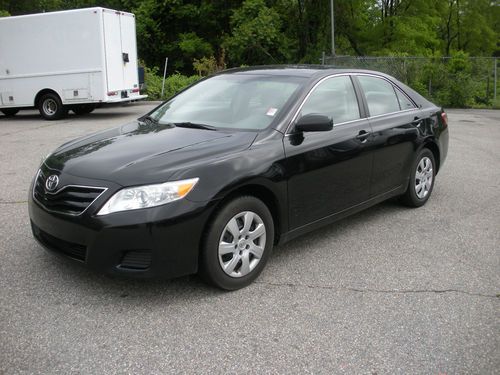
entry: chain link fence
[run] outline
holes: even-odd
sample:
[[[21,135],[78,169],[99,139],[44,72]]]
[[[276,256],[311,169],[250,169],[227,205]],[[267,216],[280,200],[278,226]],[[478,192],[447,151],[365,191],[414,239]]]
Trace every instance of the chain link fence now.
[[[460,55],[452,57],[430,58],[424,57],[384,57],[354,56],[337,56],[333,57],[323,56],[322,61],[323,65],[328,65],[338,68],[365,69],[383,72],[395,77],[418,91],[424,96],[443,106],[456,107],[468,107],[477,106],[490,107],[499,105],[497,96],[498,86],[497,72],[498,58],[492,57],[468,57],[464,55]]]

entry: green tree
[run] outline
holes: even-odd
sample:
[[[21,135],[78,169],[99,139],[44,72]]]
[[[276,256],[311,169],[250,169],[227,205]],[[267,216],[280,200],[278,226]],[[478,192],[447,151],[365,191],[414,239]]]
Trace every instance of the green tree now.
[[[487,0],[472,0],[466,1],[462,0],[459,4],[460,8],[459,16],[460,20],[459,39],[457,39],[457,50],[463,50],[473,56],[490,56],[496,48],[499,40],[499,34],[494,31],[495,22],[498,28],[499,18],[493,19],[490,15],[495,14],[500,17],[498,10],[500,3],[493,7],[494,2]]]
[[[100,6],[136,13],[138,52],[148,66],[162,68],[165,57],[169,58],[168,74],[178,71],[187,74],[194,73],[193,60],[216,58],[217,66],[223,66],[225,48],[229,66],[250,65],[274,63],[319,63],[323,51],[330,54],[330,2],[326,0],[100,0],[0,0],[1,15],[16,15],[75,8]],[[498,1],[486,0],[335,0],[335,19],[336,25],[335,42],[337,55],[399,55],[448,56],[462,50],[472,56],[485,56],[500,55],[500,7]]]
[[[213,49],[210,43],[206,42],[203,38],[199,37],[195,32],[191,32],[187,33],[183,33],[179,34],[179,47],[182,52],[189,58],[200,58],[206,56],[211,56],[213,53]]]
[[[231,18],[232,33],[224,39],[223,45],[227,52],[230,62],[234,65],[249,64],[247,65],[264,64],[274,64],[288,61],[290,54],[288,47],[290,43],[288,39],[281,29],[282,25],[282,21],[278,12],[274,9],[267,6],[264,0],[246,0],[240,8],[235,10]]]

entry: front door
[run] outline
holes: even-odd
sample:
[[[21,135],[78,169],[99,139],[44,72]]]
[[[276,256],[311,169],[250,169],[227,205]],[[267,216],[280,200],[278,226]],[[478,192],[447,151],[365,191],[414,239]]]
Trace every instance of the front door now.
[[[370,143],[371,130],[368,120],[362,118],[358,102],[350,76],[345,75],[327,78],[317,85],[306,100],[297,118],[311,113],[325,115],[333,118],[334,126],[333,130],[326,132],[308,132],[298,133],[293,131],[285,137],[284,142],[288,175],[289,223],[292,230],[314,221],[342,211],[366,201],[369,197],[372,162],[372,156],[366,146]]]

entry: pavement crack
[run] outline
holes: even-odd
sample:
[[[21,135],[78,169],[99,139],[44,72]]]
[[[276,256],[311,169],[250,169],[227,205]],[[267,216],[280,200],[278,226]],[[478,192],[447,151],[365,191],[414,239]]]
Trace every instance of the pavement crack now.
[[[465,291],[457,289],[414,289],[392,290],[366,289],[361,289],[345,287],[344,289],[356,292],[369,292],[376,293],[399,294],[436,293],[436,294],[453,293],[466,294],[466,295],[482,297],[489,298],[499,298],[500,296],[499,294],[494,295],[478,293]]]
[[[382,289],[364,288],[342,287],[337,287],[329,285],[313,284],[286,283],[258,281],[255,283],[259,284],[284,287],[301,287],[315,289],[322,289],[338,291],[348,291],[360,293],[372,293],[395,294],[407,294],[430,293],[440,294],[451,293],[455,293],[487,298],[500,298],[500,293],[496,294],[487,294],[471,292],[457,289],[400,289],[402,290],[394,289]]]

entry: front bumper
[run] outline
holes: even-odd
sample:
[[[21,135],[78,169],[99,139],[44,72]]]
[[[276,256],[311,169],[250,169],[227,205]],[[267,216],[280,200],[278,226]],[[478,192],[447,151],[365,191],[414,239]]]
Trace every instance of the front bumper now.
[[[108,193],[96,201],[81,216],[72,216],[48,211],[35,201],[30,193],[28,205],[33,234],[39,243],[47,250],[80,263],[97,272],[143,278],[157,277],[162,278],[172,278],[197,272],[200,241],[205,224],[213,209],[211,204],[194,202],[184,199],[154,208],[121,212],[103,216],[95,216],[96,211],[108,197]]]

